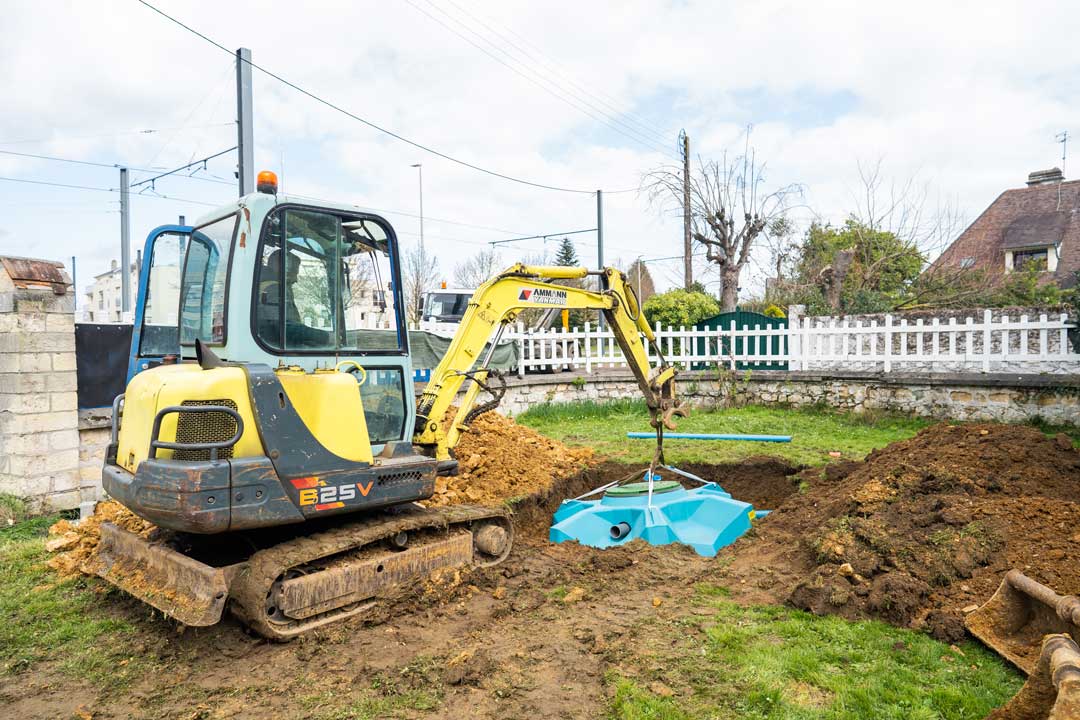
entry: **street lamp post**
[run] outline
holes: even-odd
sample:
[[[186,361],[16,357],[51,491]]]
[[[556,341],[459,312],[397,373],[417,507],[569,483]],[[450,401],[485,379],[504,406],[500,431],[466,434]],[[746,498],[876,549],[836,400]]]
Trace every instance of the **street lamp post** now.
[[[424,230],[423,199],[422,163],[412,164],[411,167],[418,169],[419,193],[419,210],[420,232],[420,258],[425,261]]]

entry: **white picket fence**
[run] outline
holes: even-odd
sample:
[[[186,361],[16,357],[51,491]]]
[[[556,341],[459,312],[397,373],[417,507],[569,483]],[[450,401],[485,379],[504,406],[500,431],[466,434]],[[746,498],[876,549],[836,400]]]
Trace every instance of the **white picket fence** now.
[[[888,314],[878,319],[815,317],[799,318],[789,328],[748,327],[696,328],[655,327],[661,353],[673,364],[689,369],[694,366],[723,366],[733,370],[750,364],[760,369],[797,370],[848,370],[894,372],[953,372],[1080,373],[1080,354],[1073,350],[1068,335],[1075,327],[1065,315],[1029,317],[1025,314],[995,318],[992,310],[986,310],[979,321],[974,317],[908,321]],[[598,330],[587,323],[584,328],[527,330],[520,326],[504,334],[503,339],[519,343],[519,372],[572,369],[590,373],[595,369],[627,366],[611,330]],[[656,360],[650,347],[650,360]]]

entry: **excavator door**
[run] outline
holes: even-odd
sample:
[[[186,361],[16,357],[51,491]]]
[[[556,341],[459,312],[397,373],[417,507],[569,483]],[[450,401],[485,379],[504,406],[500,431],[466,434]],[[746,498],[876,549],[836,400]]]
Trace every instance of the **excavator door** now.
[[[182,262],[192,228],[184,225],[163,225],[151,231],[145,242],[139,274],[131,346],[128,363],[127,382],[138,373],[161,364],[169,357],[179,357],[180,350],[178,314]]]

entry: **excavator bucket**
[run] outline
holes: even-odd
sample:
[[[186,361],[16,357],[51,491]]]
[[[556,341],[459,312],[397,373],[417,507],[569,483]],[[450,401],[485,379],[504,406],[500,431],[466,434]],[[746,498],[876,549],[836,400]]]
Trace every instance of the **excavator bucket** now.
[[[100,539],[95,559],[84,569],[90,571],[137,598],[185,624],[192,626],[206,626],[216,624],[221,618],[229,591],[227,574],[231,568],[216,568],[200,562],[164,545],[158,544],[110,523],[102,523]]]
[[[1029,675],[1033,672],[1038,661],[1041,643],[1044,636],[1050,634],[1064,634],[1080,642],[1080,598],[1073,596],[1062,596],[1015,569],[1008,572],[995,593],[984,605],[967,617],[965,626],[978,638]]]
[[[1070,636],[1062,634],[1051,634],[1044,638],[1041,645],[1041,652],[1025,685],[1006,705],[990,714],[988,720],[1080,720],[1080,649]]]

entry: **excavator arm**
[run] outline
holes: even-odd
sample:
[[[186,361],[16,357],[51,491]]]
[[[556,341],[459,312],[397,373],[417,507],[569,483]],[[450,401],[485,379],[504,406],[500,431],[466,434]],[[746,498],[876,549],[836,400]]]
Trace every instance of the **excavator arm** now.
[[[528,266],[519,263],[479,287],[475,292],[447,352],[435,370],[418,403],[414,442],[427,448],[440,461],[450,459],[450,451],[457,443],[489,372],[487,366],[495,344],[505,327],[515,321],[521,311],[531,308],[580,309],[601,310],[635,377],[649,409],[652,426],[660,432],[662,427],[674,429],[672,417],[686,415],[676,397],[674,381],[676,370],[663,359],[654,334],[647,324],[632,288],[621,271],[610,267],[592,273],[581,267]],[[554,280],[582,279],[588,275],[600,276],[600,289],[596,291],[555,284]],[[474,379],[448,429],[444,427],[445,417],[466,378]],[[656,368],[650,365],[645,342],[652,344],[659,359]],[[490,341],[488,352],[483,352]]]

